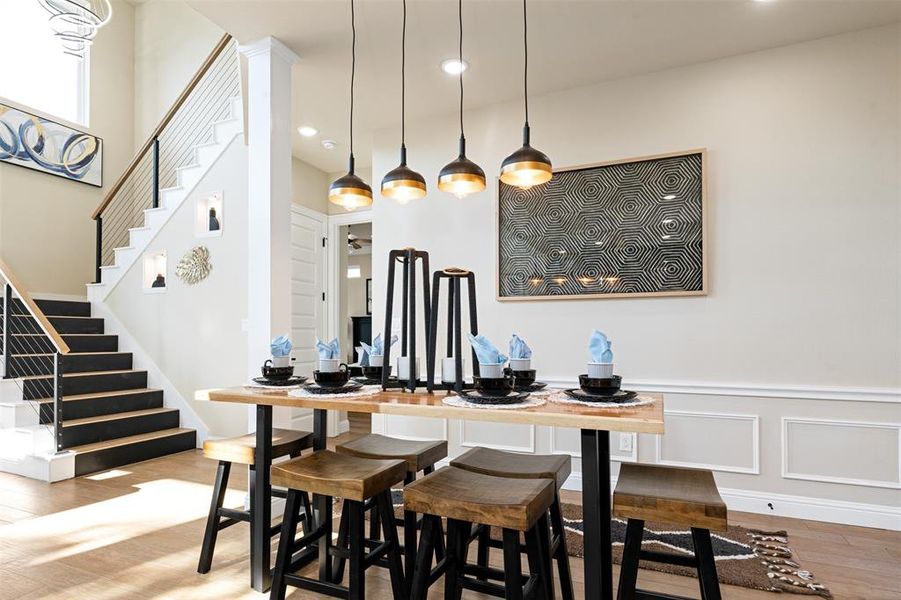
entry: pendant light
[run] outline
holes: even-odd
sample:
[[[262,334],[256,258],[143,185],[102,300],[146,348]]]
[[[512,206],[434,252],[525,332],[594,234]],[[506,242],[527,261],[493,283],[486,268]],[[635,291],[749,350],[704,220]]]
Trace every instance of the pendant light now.
[[[401,204],[405,204],[412,200],[421,199],[426,195],[426,182],[422,175],[407,166],[406,157],[405,134],[405,44],[406,22],[406,0],[403,1],[401,77],[402,81],[401,92],[401,110],[402,114],[401,131],[400,165],[386,174],[381,183],[381,192],[383,196],[390,198]]]
[[[526,0],[523,0],[524,81],[524,93],[525,123],[523,129],[523,145],[503,161],[501,168],[500,178],[502,182],[524,189],[547,182],[552,178],[552,167],[550,159],[544,154],[530,145],[530,129],[528,119],[528,48]]]
[[[334,181],[329,188],[329,201],[342,207],[349,211],[372,204],[372,191],[370,186],[354,173],[353,136],[354,79],[355,75],[355,44],[356,40],[355,23],[354,0],[350,0],[351,12],[352,44],[352,60],[350,94],[350,149],[348,173]]]
[[[453,161],[449,163],[440,171],[438,185],[439,189],[453,194],[458,198],[462,198],[470,194],[480,192],[486,188],[486,180],[484,172],[478,165],[468,159],[465,154],[465,140],[463,124],[463,102],[464,98],[463,79],[463,69],[459,75],[460,103],[460,127],[459,156]],[[462,50],[463,36],[462,0],[458,0],[459,42],[459,62],[463,65],[463,54]]]

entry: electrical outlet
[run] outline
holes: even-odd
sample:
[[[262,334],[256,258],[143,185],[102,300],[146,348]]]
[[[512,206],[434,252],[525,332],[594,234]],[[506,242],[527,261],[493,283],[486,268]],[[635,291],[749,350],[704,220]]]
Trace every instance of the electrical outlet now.
[[[633,452],[633,436],[630,434],[619,434],[619,451],[624,452]]]

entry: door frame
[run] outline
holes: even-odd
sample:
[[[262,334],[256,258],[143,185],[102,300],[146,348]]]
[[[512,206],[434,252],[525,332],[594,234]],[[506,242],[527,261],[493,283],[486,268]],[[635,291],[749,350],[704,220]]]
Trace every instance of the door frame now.
[[[327,252],[328,256],[326,289],[327,307],[327,331],[330,339],[335,337],[339,334],[338,312],[338,303],[331,300],[337,299],[340,288],[340,275],[336,266],[340,264],[340,252],[342,247],[340,243],[340,227],[347,225],[354,225],[373,222],[373,213],[370,209],[339,214],[328,215]]]

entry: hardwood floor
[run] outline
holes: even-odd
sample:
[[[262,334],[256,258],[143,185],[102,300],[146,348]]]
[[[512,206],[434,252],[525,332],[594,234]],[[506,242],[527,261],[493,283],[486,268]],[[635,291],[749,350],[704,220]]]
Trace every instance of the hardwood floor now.
[[[249,590],[248,528],[243,523],[221,531],[211,572],[203,577],[195,572],[211,492],[215,463],[192,451],[50,485],[11,475],[0,475],[0,600],[67,599],[105,600],[110,599],[261,599],[267,597]],[[805,567],[815,572],[831,589],[836,599],[901,600],[901,533],[815,522],[730,512],[730,521],[752,527],[789,530],[790,544]],[[696,580],[643,570],[638,578],[642,587],[698,598]],[[391,597],[387,571],[375,568],[367,574],[367,598],[384,599]],[[225,505],[238,506],[243,502],[246,479],[235,466]],[[724,586],[723,597],[729,600],[773,600],[771,593]],[[577,597],[582,597],[582,561],[574,559],[573,568]],[[313,593],[292,590],[290,598],[320,598]],[[434,586],[430,598],[441,598],[441,586]],[[578,501],[578,494],[566,493],[564,501]],[[467,591],[465,599],[487,598]]]

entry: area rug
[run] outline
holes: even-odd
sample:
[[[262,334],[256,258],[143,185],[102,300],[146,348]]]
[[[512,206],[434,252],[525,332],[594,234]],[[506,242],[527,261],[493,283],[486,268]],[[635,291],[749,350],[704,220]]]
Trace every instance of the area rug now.
[[[832,593],[811,573],[794,560],[786,531],[764,531],[729,525],[727,532],[710,532],[719,581],[723,584],[778,593],[786,592],[832,599]],[[693,548],[690,530],[659,523],[646,522],[642,545],[644,549],[693,555]],[[581,558],[584,552],[581,505],[562,503],[562,509],[567,535],[567,547],[570,555]],[[626,525],[624,520],[612,518],[613,556],[615,564],[621,564]],[[640,568],[696,578],[696,572],[690,568],[644,561],[640,561]],[[393,489],[393,501],[397,515],[402,516],[403,492],[399,489]],[[500,537],[500,531],[493,531],[492,536]]]
[[[826,587],[794,560],[786,531],[767,532],[730,525],[726,532],[710,532],[719,581],[724,584],[779,593],[784,592],[818,596],[831,599],[832,595]],[[689,555],[693,554],[690,530],[652,522],[646,522],[642,545],[643,549]],[[567,543],[569,555],[583,557],[582,509],[580,505],[563,503],[562,510],[567,531]],[[626,521],[613,518],[612,528],[614,563],[621,564]],[[640,561],[640,568],[692,577],[696,577],[696,572],[690,568],[644,561]]]

